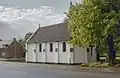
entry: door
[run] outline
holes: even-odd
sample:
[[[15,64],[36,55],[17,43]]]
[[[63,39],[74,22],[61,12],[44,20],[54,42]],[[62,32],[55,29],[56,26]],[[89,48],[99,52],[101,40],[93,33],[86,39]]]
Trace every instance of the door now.
[[[27,57],[28,60],[26,61],[35,62],[36,62],[36,48],[35,44],[28,44],[28,53],[27,51],[28,57],[27,55],[28,59]]]

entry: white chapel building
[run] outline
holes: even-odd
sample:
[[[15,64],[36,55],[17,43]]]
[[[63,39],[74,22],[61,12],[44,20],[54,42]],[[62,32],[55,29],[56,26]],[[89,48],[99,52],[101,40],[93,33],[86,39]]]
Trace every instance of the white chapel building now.
[[[76,64],[87,63],[96,61],[96,52],[94,47],[85,47],[87,48],[79,47],[79,46],[68,43],[68,42],[71,38],[70,32],[68,30],[68,24],[66,23],[58,23],[60,24],[56,24],[49,26],[43,27],[39,27],[35,33],[27,40],[26,47],[27,50],[26,55],[26,62],[30,62],[47,63],[56,63],[60,64],[58,63],[65,64],[63,63],[68,64]]]

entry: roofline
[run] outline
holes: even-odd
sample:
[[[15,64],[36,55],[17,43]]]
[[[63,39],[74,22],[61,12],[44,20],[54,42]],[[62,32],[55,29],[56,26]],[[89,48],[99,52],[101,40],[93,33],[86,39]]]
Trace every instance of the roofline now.
[[[61,24],[64,24],[64,22],[62,22],[60,23],[48,25],[44,25],[43,27],[39,27],[27,40],[26,41],[27,44],[28,42],[37,32],[40,28],[44,28],[51,27]]]
[[[1,42],[10,41],[7,43],[5,43],[9,45],[14,41],[12,40],[4,40],[0,41]]]
[[[4,40],[0,41],[0,42],[5,41],[13,41],[11,40]]]
[[[64,40],[54,41],[40,41],[27,43],[27,44],[38,43],[45,43],[56,42],[66,42],[71,40],[69,38],[68,40]]]
[[[8,47],[12,45],[11,44],[15,41],[13,40],[9,45]],[[16,42],[18,43],[17,39]]]
[[[28,42],[37,32],[40,28],[40,27],[29,37],[26,41],[27,44]]]
[[[51,27],[61,24],[66,24],[63,22],[59,23],[47,25],[43,25],[42,27],[39,28],[44,28]]]

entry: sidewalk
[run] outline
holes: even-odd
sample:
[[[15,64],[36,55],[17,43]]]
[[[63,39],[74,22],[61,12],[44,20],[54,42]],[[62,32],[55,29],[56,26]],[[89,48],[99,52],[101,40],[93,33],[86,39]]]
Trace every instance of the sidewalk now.
[[[18,62],[25,62],[25,58],[5,58],[7,59],[4,58],[0,58],[0,61],[5,61]]]

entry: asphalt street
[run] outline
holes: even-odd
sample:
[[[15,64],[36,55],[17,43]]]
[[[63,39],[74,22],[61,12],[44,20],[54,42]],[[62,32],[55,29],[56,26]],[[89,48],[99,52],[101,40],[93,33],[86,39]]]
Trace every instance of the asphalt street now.
[[[101,73],[85,72],[79,72],[67,70],[54,68],[43,67],[38,64],[24,63],[0,63],[0,78],[120,78],[120,74],[106,73]]]

